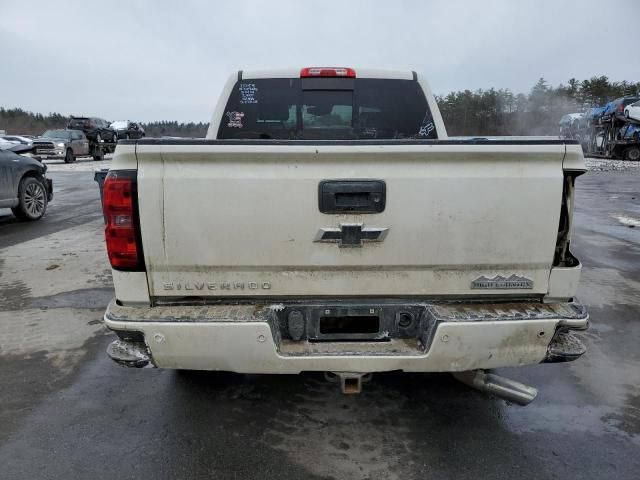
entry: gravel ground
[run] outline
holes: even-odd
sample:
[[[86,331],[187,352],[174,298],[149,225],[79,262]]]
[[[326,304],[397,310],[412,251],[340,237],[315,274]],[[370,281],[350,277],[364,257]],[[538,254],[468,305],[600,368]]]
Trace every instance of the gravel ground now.
[[[589,171],[624,171],[629,170],[640,171],[640,161],[633,161],[615,160],[598,158],[586,157],[586,164]]]

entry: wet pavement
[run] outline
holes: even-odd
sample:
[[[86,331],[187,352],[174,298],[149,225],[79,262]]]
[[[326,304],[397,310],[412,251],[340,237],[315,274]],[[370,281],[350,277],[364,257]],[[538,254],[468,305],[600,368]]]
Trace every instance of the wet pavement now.
[[[574,363],[500,370],[506,375],[539,388],[538,398],[528,407],[518,407],[469,389],[445,374],[376,374],[360,396],[343,396],[320,375],[260,376],[118,368],[103,353],[112,336],[102,327],[101,316],[111,295],[111,279],[102,242],[102,223],[97,190],[92,171],[51,171],[57,193],[46,218],[30,225],[13,222],[9,210],[0,210],[0,479],[136,478],[301,479],[472,479],[639,478],[640,466],[640,232],[632,220],[640,221],[640,171],[629,172],[591,172],[578,180],[573,251],[585,265],[578,299],[590,307],[591,329],[582,335],[589,353]]]

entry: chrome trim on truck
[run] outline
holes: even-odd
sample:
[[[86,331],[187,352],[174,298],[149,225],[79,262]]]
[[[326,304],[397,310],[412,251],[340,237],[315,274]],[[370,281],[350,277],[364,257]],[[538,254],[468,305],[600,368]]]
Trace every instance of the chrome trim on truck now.
[[[320,228],[313,241],[324,243],[336,243],[341,247],[362,247],[363,243],[374,242],[383,242],[388,233],[389,228],[383,227],[364,227],[362,223],[341,223],[339,228],[328,227],[324,228]]]

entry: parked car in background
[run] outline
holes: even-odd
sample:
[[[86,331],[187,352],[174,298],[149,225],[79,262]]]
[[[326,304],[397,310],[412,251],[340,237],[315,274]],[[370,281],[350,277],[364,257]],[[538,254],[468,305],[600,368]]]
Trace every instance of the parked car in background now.
[[[640,101],[636,101],[636,102],[627,105],[624,109],[624,115],[626,118],[630,118],[634,120],[640,121]]]
[[[53,193],[52,181],[45,176],[46,166],[32,158],[19,155],[13,152],[5,150],[0,150],[0,208],[11,208],[15,216],[22,220],[31,221],[40,219],[45,214],[47,207],[52,198]]]
[[[143,128],[137,123],[126,120],[122,121],[116,121],[111,123],[110,126],[112,129],[116,131],[118,139],[137,139],[141,138],[145,136],[145,132]]]
[[[570,113],[565,115],[559,120],[560,133],[561,138],[574,138],[579,130],[581,121],[585,114],[579,113]]]
[[[48,130],[40,137],[33,141],[33,155],[37,160],[48,159],[62,159],[67,163],[71,163],[75,161],[77,156],[90,156],[90,147],[89,142],[82,130],[69,130],[57,129],[55,130]]]
[[[0,150],[10,151],[19,154],[23,154],[30,153],[33,149],[32,144],[25,144],[3,140],[4,143],[0,144],[5,146],[4,148],[0,146]]]
[[[561,118],[559,122],[560,126],[575,127],[577,128],[579,121],[583,118],[584,114],[580,113],[570,113],[565,115]]]
[[[19,142],[6,140],[2,137],[0,137],[0,150],[7,150],[17,145],[19,145]]]
[[[606,104],[605,109],[601,118],[601,123],[606,123],[616,119],[624,120],[624,111],[626,106],[634,103],[639,101],[640,97],[634,96],[627,96],[618,98]]]
[[[99,143],[103,141],[116,143],[118,138],[116,131],[110,127],[110,123],[103,119],[95,117],[71,117],[66,128],[77,130],[82,130],[83,132],[89,140]]]
[[[604,113],[605,107],[593,107],[588,110],[584,115],[583,120],[581,126],[586,127],[599,124],[600,119]]]
[[[618,133],[618,138],[616,139],[623,140],[632,140],[636,142],[640,143],[640,125],[632,123],[629,123],[622,127]]]
[[[4,135],[1,137],[8,141],[17,142],[24,145],[29,145],[32,143],[32,139],[25,136],[15,135]]]

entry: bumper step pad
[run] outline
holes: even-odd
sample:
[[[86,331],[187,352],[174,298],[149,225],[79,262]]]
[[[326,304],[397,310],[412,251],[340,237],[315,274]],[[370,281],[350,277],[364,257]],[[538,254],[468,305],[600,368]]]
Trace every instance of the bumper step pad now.
[[[143,342],[129,342],[118,339],[111,343],[107,349],[107,353],[110,358],[120,365],[125,367],[142,368],[147,366],[151,366],[151,359],[146,346]]]
[[[554,337],[549,345],[547,354],[544,360],[544,363],[553,363],[566,362],[575,360],[581,356],[586,352],[586,347],[578,338],[568,331],[559,331]]]

